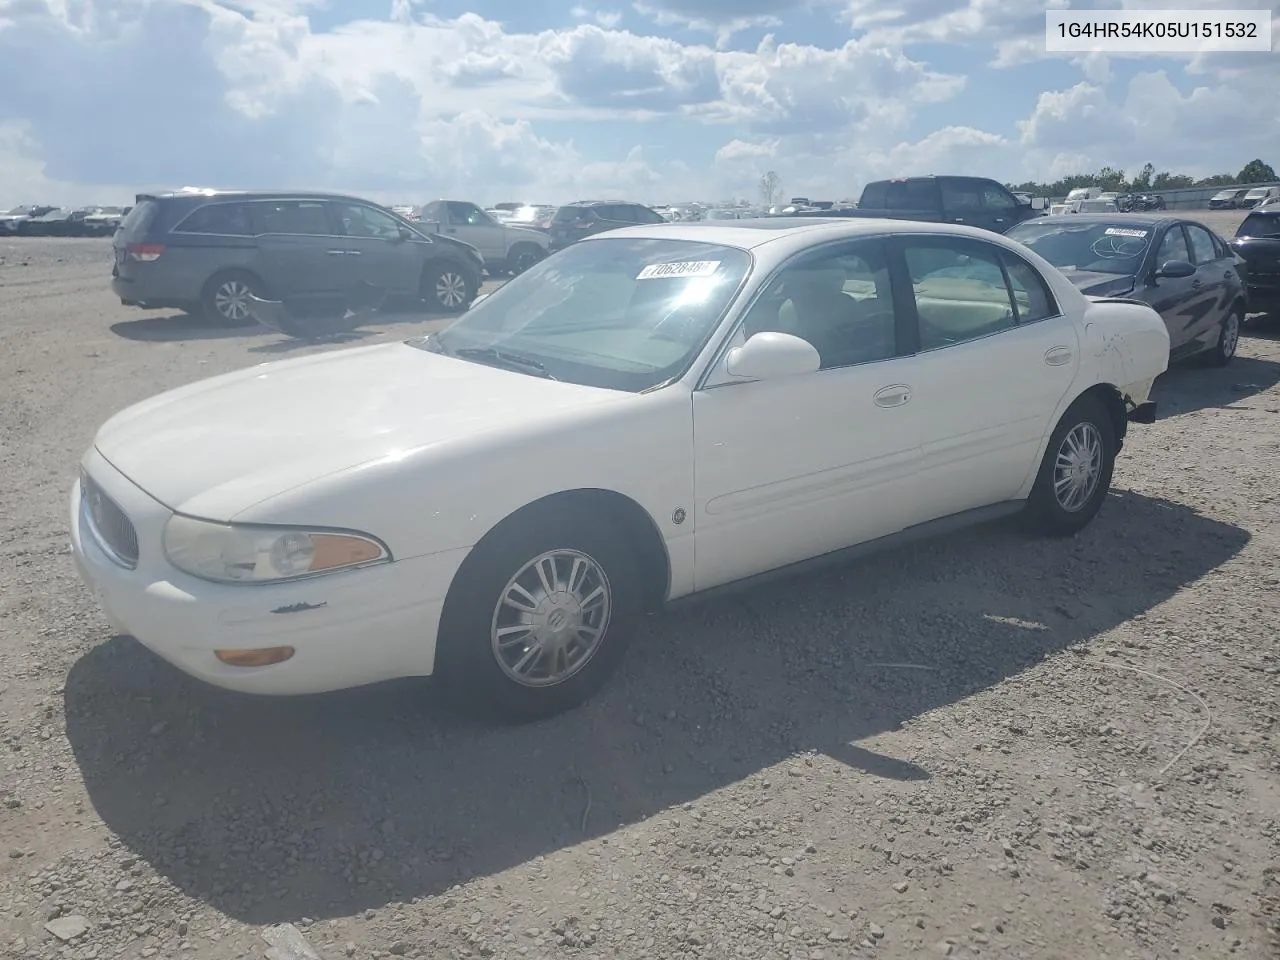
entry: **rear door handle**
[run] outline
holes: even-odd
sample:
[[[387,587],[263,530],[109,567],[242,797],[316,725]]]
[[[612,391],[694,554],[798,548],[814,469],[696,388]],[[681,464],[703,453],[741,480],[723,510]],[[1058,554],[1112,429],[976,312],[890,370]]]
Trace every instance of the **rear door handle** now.
[[[338,256],[345,255],[347,251],[340,249],[330,249],[325,251],[325,254],[329,256]]]
[[[361,256],[363,251],[359,250],[346,250],[345,253],[352,256]]]
[[[911,387],[900,384],[896,384],[881,388],[875,393],[873,398],[876,405],[885,408],[890,408],[900,406],[908,402],[912,395]]]
[[[1046,351],[1044,358],[1045,363],[1052,366],[1059,366],[1067,364],[1073,358],[1073,352],[1068,346],[1055,346]]]

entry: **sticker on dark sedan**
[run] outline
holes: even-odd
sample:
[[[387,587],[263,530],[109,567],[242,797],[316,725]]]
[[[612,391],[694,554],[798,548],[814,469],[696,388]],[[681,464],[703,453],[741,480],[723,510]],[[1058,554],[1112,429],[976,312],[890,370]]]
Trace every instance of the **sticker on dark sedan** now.
[[[721,261],[684,261],[646,265],[636,276],[637,280],[647,279],[668,278],[706,277],[713,275],[720,265]]]
[[[1103,235],[1137,238],[1145,238],[1149,231],[1129,228],[1106,228]]]

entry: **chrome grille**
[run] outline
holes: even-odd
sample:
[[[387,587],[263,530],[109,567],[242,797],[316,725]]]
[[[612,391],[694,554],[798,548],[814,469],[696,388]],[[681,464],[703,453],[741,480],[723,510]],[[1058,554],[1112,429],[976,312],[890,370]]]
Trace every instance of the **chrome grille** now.
[[[81,472],[81,495],[84,511],[89,521],[92,533],[103,548],[115,561],[129,568],[135,567],[138,560],[139,548],[135,527],[126,514],[86,473]]]

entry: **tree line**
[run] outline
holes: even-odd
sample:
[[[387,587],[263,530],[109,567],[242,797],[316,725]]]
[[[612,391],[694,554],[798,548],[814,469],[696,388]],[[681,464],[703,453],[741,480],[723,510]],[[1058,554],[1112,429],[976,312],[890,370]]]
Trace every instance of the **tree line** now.
[[[1055,197],[1065,196],[1073,189],[1084,187],[1099,187],[1107,191],[1140,193],[1144,192],[1195,187],[1220,187],[1243,186],[1280,180],[1273,167],[1258,158],[1247,163],[1237,175],[1221,174],[1199,179],[1166,171],[1156,172],[1153,164],[1148,163],[1132,178],[1126,178],[1125,171],[1106,166],[1094,173],[1081,173],[1064,177],[1052,183],[1026,182],[1018,184],[1005,184],[1010,190],[1038,196]]]

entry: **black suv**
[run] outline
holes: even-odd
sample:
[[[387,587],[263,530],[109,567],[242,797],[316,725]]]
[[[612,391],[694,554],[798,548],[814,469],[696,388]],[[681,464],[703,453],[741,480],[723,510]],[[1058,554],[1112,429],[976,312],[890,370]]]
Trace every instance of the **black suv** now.
[[[113,238],[112,290],[126,306],[178,309],[223,325],[253,324],[249,295],[295,302],[342,297],[355,288],[373,286],[392,298],[423,299],[433,308],[452,314],[467,309],[479,290],[484,265],[475,247],[450,237],[426,234],[383,207],[360,198],[334,194],[244,191],[186,191],[140,195]]]
[[[577,201],[558,208],[551,222],[549,232],[551,240],[550,248],[553,252],[588,236],[606,231],[639,224],[655,224],[667,222],[662,216],[647,206],[638,203],[618,201]]]

